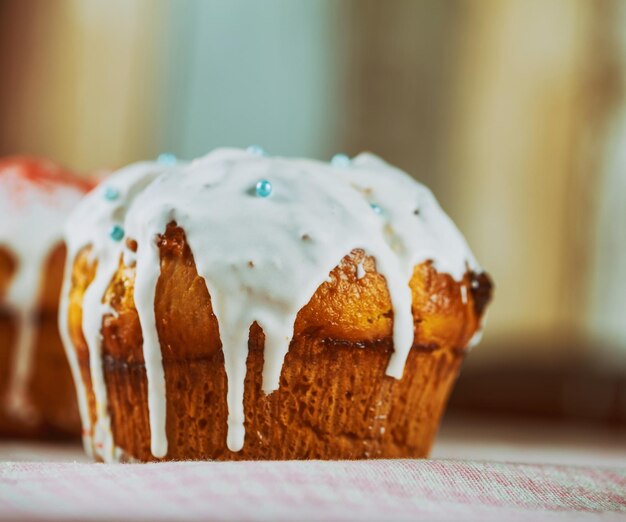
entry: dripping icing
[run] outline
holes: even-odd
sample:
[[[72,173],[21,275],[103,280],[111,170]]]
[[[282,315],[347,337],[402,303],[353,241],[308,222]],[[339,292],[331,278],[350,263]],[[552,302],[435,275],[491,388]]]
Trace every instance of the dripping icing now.
[[[90,449],[107,462],[114,460],[115,449],[108,412],[106,386],[102,364],[101,327],[105,315],[113,314],[111,306],[103,302],[105,292],[117,269],[120,258],[130,257],[123,241],[117,241],[109,235],[112,227],[124,221],[127,209],[137,194],[147,186],[165,167],[157,162],[143,162],[126,167],[107,180],[107,187],[98,187],[85,197],[73,213],[66,227],[66,242],[68,250],[64,288],[61,300],[60,328],[71,365],[77,368],[74,377],[79,396],[86,404],[86,390],[78,369],[75,350],[71,345],[68,317],[70,282],[73,263],[79,252],[84,248],[89,248],[93,262],[97,262],[96,275],[86,290],[83,300],[83,317],[82,328],[89,351],[90,372],[96,403],[96,425],[91,427],[88,416],[84,426],[84,432],[92,434],[94,440],[89,443]],[[116,198],[105,197],[112,187],[116,192]]]
[[[138,245],[132,257],[136,263],[135,303],[144,339],[143,349],[148,380],[148,399],[152,454],[158,458],[167,455],[165,381],[154,313],[155,288],[160,273],[157,238],[171,221],[183,229],[195,260],[197,271],[206,283],[219,326],[227,378],[228,431],[227,444],[231,451],[241,450],[245,439],[243,401],[249,327],[256,321],[265,333],[263,389],[267,394],[278,388],[282,365],[291,340],[296,315],[346,254],[357,248],[375,259],[377,271],[386,278],[394,312],[393,334],[394,348],[386,374],[400,379],[414,337],[409,282],[415,265],[430,259],[437,270],[448,273],[460,281],[468,267],[478,267],[462,236],[438,205],[430,190],[371,154],[362,154],[351,160],[350,167],[341,169],[315,161],[271,157],[230,149],[219,149],[194,162],[167,167],[157,164],[136,164],[120,171],[106,182],[120,192],[112,210],[111,202],[89,196],[73,216],[66,231],[73,258],[80,249],[90,244],[98,263],[97,276],[85,295],[83,324],[90,350],[100,429],[108,435],[108,448],[114,448],[106,408],[106,390],[102,373],[100,331],[105,310],[102,298],[124,252],[123,242],[110,241],[108,230],[117,223]],[[258,197],[257,188],[260,180],[271,183],[271,196]],[[372,212],[373,197],[380,212]],[[361,264],[356,276],[363,277]],[[102,458],[110,459],[111,449]]]

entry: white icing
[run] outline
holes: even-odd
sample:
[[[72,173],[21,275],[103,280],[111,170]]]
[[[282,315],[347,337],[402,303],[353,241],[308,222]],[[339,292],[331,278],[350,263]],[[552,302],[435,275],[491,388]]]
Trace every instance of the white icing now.
[[[65,268],[63,284],[61,292],[61,302],[59,310],[59,330],[74,381],[77,393],[77,397],[82,427],[82,436],[83,446],[89,457],[93,457],[93,451],[91,437],[91,424],[88,407],[86,390],[81,376],[79,364],[76,351],[72,345],[69,333],[69,309],[68,298],[72,282],[71,279],[72,266],[68,261],[74,257],[68,255]]]
[[[0,245],[8,250],[15,258],[16,268],[2,306],[6,307],[15,314],[17,327],[17,340],[12,352],[11,369],[6,394],[2,399],[8,413],[26,422],[36,422],[38,413],[34,408],[28,394],[33,369],[37,314],[45,266],[51,253],[63,240],[63,226],[68,215],[85,193],[71,184],[53,180],[54,171],[58,169],[55,165],[42,162],[38,167],[25,166],[18,161],[9,160],[0,169]],[[45,169],[52,175],[43,179],[31,179],[23,169]]]
[[[357,279],[361,279],[366,276],[366,272],[363,266],[363,260],[362,260],[357,264],[356,269],[356,273]]]
[[[291,340],[296,316],[345,255],[358,248],[375,259],[377,269],[386,279],[394,312],[393,333],[394,350],[386,374],[400,379],[413,339],[413,321],[409,283],[415,264],[431,259],[436,268],[460,280],[468,269],[479,269],[466,243],[428,189],[371,154],[361,154],[345,167],[315,161],[259,156],[239,150],[219,149],[191,163],[168,167],[152,164],[136,164],[116,173],[105,183],[120,190],[120,197],[114,203],[104,200],[102,187],[93,192],[74,213],[66,230],[71,262],[80,249],[90,244],[98,264],[96,277],[86,293],[83,305],[83,324],[90,351],[91,370],[98,406],[98,422],[108,435],[108,448],[102,456],[108,461],[114,452],[106,408],[106,391],[102,369],[100,332],[104,313],[103,296],[123,253],[123,243],[114,243],[107,234],[112,224],[123,226],[127,237],[137,241],[137,255],[125,256],[136,261],[135,302],[143,334],[143,348],[148,384],[148,398],[152,454],[158,458],[167,455],[165,381],[154,310],[155,289],[161,269],[156,239],[173,220],[184,230],[200,276],[205,280],[219,326],[227,378],[228,431],[227,446],[232,452],[242,449],[245,439],[243,401],[249,327],[256,321],[265,333],[263,389],[268,394],[278,388],[282,365]],[[271,182],[273,191],[268,198],[255,195],[255,185],[263,178]],[[357,265],[357,278],[366,275],[361,264]]]
[[[73,263],[80,250],[85,247],[91,247],[91,255],[97,263],[96,275],[84,294],[82,327],[89,351],[90,371],[96,403],[96,425],[91,427],[88,415],[83,420],[85,433],[93,433],[93,451],[107,461],[114,460],[115,451],[107,405],[107,394],[102,364],[101,331],[103,316],[112,313],[111,307],[103,302],[104,294],[116,271],[121,257],[126,250],[124,241],[114,241],[110,236],[111,226],[123,224],[126,212],[136,195],[148,185],[164,169],[159,163],[145,162],[135,164],[122,169],[100,186],[87,195],[72,215],[66,235],[68,251],[65,284],[61,299],[60,329],[72,367],[76,368],[74,376],[79,397],[86,404],[86,391],[78,367],[75,350],[72,346],[68,328],[68,318],[70,279]],[[112,201],[106,199],[104,193],[109,186],[118,190],[118,198]]]

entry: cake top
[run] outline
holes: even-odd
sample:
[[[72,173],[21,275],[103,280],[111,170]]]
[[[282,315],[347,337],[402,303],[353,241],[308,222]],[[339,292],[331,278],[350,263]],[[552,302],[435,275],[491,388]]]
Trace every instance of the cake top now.
[[[71,211],[93,185],[49,160],[17,156],[0,159],[0,246],[16,259],[16,269],[1,305],[10,309],[17,314],[19,322],[16,345],[13,352],[11,378],[5,399],[13,412],[27,409],[25,391],[32,366],[35,314],[37,308],[46,262],[53,248],[62,243],[65,220]]]
[[[27,257],[35,249],[48,251],[51,244],[62,241],[65,219],[78,202],[93,185],[88,181],[78,177],[70,171],[49,160],[28,157],[16,156],[0,159],[0,208],[4,209],[0,217],[0,243],[20,257]]]
[[[11,183],[16,190],[24,189],[28,186],[37,187],[43,192],[54,193],[56,189],[62,186],[75,188],[84,193],[94,187],[89,180],[79,177],[74,173],[49,159],[24,156],[13,156],[11,157],[0,158],[0,179],[3,184]]]
[[[4,247],[16,257],[17,265],[17,272],[7,296],[8,304],[15,307],[29,306],[25,301],[36,300],[42,266],[53,247],[62,242],[65,221],[72,210],[92,186],[89,182],[84,180],[49,160],[17,156],[0,159],[0,241],[0,246]]]
[[[96,278],[86,293],[83,305],[83,328],[95,364],[100,358],[100,331],[103,315],[109,312],[101,300],[122,256],[127,264],[136,263],[134,299],[143,333],[143,350],[147,370],[152,452],[156,457],[166,455],[164,377],[154,314],[155,291],[160,269],[156,239],[172,221],[183,228],[200,276],[205,280],[220,329],[228,381],[228,447],[235,452],[243,446],[243,394],[249,327],[256,321],[265,333],[263,386],[267,394],[277,388],[284,357],[288,350],[296,316],[343,257],[358,248],[375,259],[377,271],[385,276],[394,312],[393,332],[394,350],[386,373],[400,379],[413,339],[413,321],[409,283],[416,265],[430,259],[437,270],[461,280],[467,270],[481,271],[461,234],[439,205],[430,191],[407,175],[368,152],[351,159],[338,155],[330,164],[312,160],[269,157],[258,150],[219,149],[193,162],[170,165],[141,163],[121,169],[87,197],[71,217],[66,231],[71,260],[81,248],[90,245],[98,264]],[[103,375],[92,365],[92,379],[99,404],[107,404]],[[126,237],[136,242],[136,252],[127,247]]]

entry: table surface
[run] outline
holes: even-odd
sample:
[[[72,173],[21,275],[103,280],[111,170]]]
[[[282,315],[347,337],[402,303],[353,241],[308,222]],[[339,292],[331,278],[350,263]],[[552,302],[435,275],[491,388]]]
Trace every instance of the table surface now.
[[[523,521],[626,520],[626,432],[575,424],[499,420],[455,416],[445,420],[430,460],[267,462],[192,462],[114,465],[90,464],[77,445],[28,444],[4,441],[0,447],[0,491],[0,521],[101,520],[105,521],[218,520],[246,521],[336,520],[365,522],[382,520],[491,521]]]

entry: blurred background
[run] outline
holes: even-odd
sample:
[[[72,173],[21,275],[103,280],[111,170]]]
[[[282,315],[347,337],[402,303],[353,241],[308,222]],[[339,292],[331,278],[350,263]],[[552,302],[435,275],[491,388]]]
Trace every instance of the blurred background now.
[[[572,419],[623,427],[626,423],[626,93],[626,2],[615,0],[483,0],[479,1],[273,0],[254,1],[82,0],[0,0],[0,154],[24,153],[48,156],[83,171],[118,166],[167,151],[187,159],[203,154],[215,147],[261,145],[271,154],[329,158],[337,152],[373,151],[430,186],[467,238],[476,255],[497,285],[483,343],[470,354],[451,402],[451,411]]]

